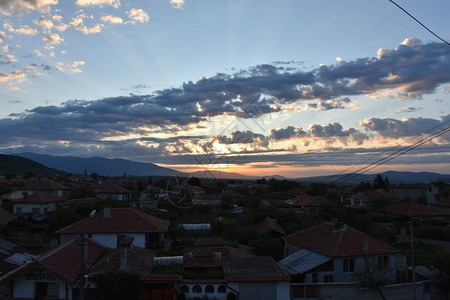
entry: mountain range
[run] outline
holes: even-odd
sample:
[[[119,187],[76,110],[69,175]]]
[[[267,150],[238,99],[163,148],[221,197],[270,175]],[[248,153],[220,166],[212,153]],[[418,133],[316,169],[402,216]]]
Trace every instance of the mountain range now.
[[[0,161],[0,167],[8,161],[5,157],[13,157],[9,160],[16,160],[18,156],[29,159],[47,167],[75,174],[94,173],[105,176],[121,176],[125,174],[137,176],[175,176],[186,177],[193,176],[201,178],[214,179],[220,179],[255,180],[263,177],[261,176],[251,176],[234,173],[212,170],[207,170],[190,173],[182,173],[173,169],[161,167],[152,163],[137,162],[124,159],[109,159],[100,157],[84,158],[72,156],[55,156],[25,152],[16,154],[16,156],[6,155]],[[441,180],[450,184],[450,175],[446,175],[429,172],[405,172],[389,171],[381,173],[382,177],[387,177],[390,183],[428,183]],[[293,178],[288,179],[303,182],[344,183],[353,184],[361,182],[372,182],[377,174],[341,174],[339,175]],[[274,178],[280,180],[288,178],[277,175],[271,176],[263,176],[267,179]],[[0,168],[0,172],[7,173],[6,171]],[[37,173],[43,173],[45,172],[31,171]]]

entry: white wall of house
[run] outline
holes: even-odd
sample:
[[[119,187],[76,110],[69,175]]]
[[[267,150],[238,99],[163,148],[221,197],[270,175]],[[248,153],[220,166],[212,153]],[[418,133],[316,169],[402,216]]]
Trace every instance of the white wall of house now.
[[[33,213],[33,208],[40,210],[39,211],[35,213],[40,214],[45,214],[56,209],[56,203],[41,203],[43,204],[37,203],[14,203],[13,206],[13,212],[14,214]],[[18,209],[20,209],[20,213]]]
[[[36,282],[54,283],[58,283],[58,298],[62,299],[66,298],[66,283],[58,280],[50,280],[46,281],[38,280],[31,280],[27,279],[26,274],[20,276],[14,280],[13,289],[13,297],[16,298],[34,299],[36,290]]]
[[[191,284],[192,283],[188,284],[182,284],[181,286],[185,285],[189,288],[189,292],[184,294],[186,295],[188,299],[191,298],[197,297],[202,298],[204,294],[210,298],[214,298],[214,297],[219,300],[226,300],[227,296],[227,294],[232,291],[226,288],[226,292],[224,293],[219,293],[218,290],[219,286],[223,285],[226,286],[223,284],[212,284],[208,283],[208,284],[197,283]],[[214,288],[214,292],[212,293],[206,293],[205,289],[208,285],[212,286]],[[194,287],[195,286],[200,286],[201,288],[201,293],[194,293],[193,289]],[[285,298],[288,299],[290,298]]]
[[[277,285],[277,300],[288,299],[290,299],[290,282],[278,282]]]
[[[344,272],[344,262],[345,258],[335,258],[333,261],[334,268],[333,275],[333,282],[355,282],[358,280],[354,277],[354,273],[361,269],[362,266],[366,263],[366,259],[362,256],[358,257],[353,257],[354,261],[354,272]],[[389,280],[395,280],[396,272],[396,263],[395,254],[386,255],[388,258],[388,266],[384,269],[385,271],[384,276]],[[370,258],[376,267],[378,259],[378,255],[368,257]],[[323,280],[318,282],[324,282]]]

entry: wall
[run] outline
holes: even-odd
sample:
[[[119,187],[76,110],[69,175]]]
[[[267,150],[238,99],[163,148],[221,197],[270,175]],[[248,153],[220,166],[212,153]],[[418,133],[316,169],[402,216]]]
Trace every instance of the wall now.
[[[13,213],[16,214],[16,207],[21,207],[22,209],[22,214],[25,213],[32,213],[32,208],[39,208],[39,214],[44,214],[44,209],[47,208],[51,211],[55,210],[56,206],[56,204],[54,203],[46,203],[42,204],[34,203],[14,203],[13,206]]]
[[[92,234],[91,238],[100,244],[104,246],[112,248],[116,248],[117,246],[117,235],[120,234],[126,234],[126,235],[134,237],[135,239],[133,242],[134,245],[140,247],[145,248],[145,234],[141,233],[137,233],[133,234],[129,233],[113,233],[111,234]],[[80,237],[79,236],[79,234],[61,234],[60,241],[62,243],[64,243],[72,239]],[[84,235],[88,237],[88,234]]]

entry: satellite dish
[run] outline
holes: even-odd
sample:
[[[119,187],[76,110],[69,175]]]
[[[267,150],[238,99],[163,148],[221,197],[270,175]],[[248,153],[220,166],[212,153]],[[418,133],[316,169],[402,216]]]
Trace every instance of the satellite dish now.
[[[89,217],[93,217],[95,215],[96,211],[97,210],[92,210],[90,214],[89,213]]]

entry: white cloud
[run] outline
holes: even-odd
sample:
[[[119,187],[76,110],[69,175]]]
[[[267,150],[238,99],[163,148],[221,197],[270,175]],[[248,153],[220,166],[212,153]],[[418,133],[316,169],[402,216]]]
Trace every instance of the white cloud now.
[[[134,8],[127,12],[127,14],[131,20],[131,23],[137,23],[135,22],[144,23],[149,21],[149,15],[142,9],[136,9]]]
[[[21,15],[27,13],[31,10],[42,10],[48,12],[50,11],[50,6],[58,4],[58,0],[0,0],[0,11],[7,15],[11,14],[16,14]]]
[[[103,6],[107,5],[117,8],[121,6],[120,0],[77,0],[76,3],[76,5],[81,6]]]
[[[6,74],[0,73],[0,82],[5,82],[13,80],[24,80],[26,77],[25,73],[23,71],[19,70],[15,70],[9,74]]]
[[[54,25],[52,21],[45,18],[45,17],[42,16],[38,19],[34,20],[34,24],[42,30],[48,30],[52,29]]]
[[[170,5],[171,3],[172,7],[179,9],[183,9],[185,4],[185,0],[170,0]]]
[[[73,17],[69,25],[75,30],[83,32],[83,34],[88,35],[86,34],[100,33],[103,27],[103,24],[98,24],[92,27],[87,27],[84,23],[84,19],[93,19],[93,16],[88,16],[84,14],[81,14],[74,18]]]
[[[52,45],[56,45],[60,44],[64,41],[57,33],[53,33],[53,34],[45,36],[43,39],[44,40],[49,44]]]
[[[6,33],[0,30],[0,43],[2,43],[4,38],[6,37]]]
[[[34,35],[38,34],[38,30],[34,29],[27,25],[22,25],[22,26],[15,30],[13,31],[19,34],[28,35]]]
[[[106,23],[107,22],[114,24],[121,24],[123,23],[123,19],[120,17],[112,15],[106,15],[108,16],[103,16],[102,15],[101,20]]]

